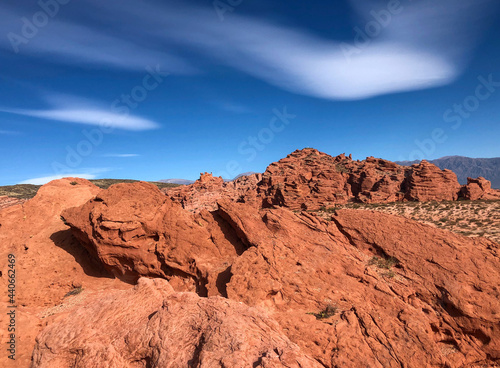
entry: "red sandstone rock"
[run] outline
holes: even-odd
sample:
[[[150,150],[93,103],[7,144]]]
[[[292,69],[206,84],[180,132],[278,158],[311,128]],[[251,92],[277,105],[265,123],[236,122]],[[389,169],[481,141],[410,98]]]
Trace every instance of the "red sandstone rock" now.
[[[355,161],[344,155],[333,157],[313,149],[305,149],[296,151],[279,161],[270,165],[263,175],[263,180],[258,185],[257,191],[265,206],[282,206],[297,210],[316,210],[323,206],[332,206],[336,204],[344,204],[350,201],[370,203],[390,202],[408,200],[414,201],[447,200],[456,200],[461,189],[455,174],[447,170],[443,171],[426,161],[408,168],[386,160],[370,157],[363,161]]]
[[[458,182],[456,174],[449,170],[442,170],[425,160],[418,164],[412,165],[410,171],[407,187],[406,198],[413,201],[453,201],[458,199],[461,188]]]
[[[218,215],[204,211],[194,215],[182,209],[181,205],[169,199],[153,184],[142,182],[131,184],[119,184],[111,186],[108,190],[102,191],[93,199],[81,207],[67,210],[62,213],[63,218],[73,229],[75,235],[89,251],[117,276],[132,283],[140,276],[161,277],[169,279],[176,290],[197,292],[201,295],[218,295],[217,282],[219,275],[225,271],[236,257],[243,252],[244,247]]]
[[[500,199],[500,190],[496,190],[491,188],[491,182],[482,177],[475,179],[471,178],[467,178],[468,184],[463,186],[461,194],[464,199],[471,200],[478,200],[482,199],[485,200]]]
[[[36,336],[44,323],[44,316],[64,308],[72,299],[63,297],[74,288],[73,284],[81,283],[85,294],[88,290],[125,287],[129,286],[111,278],[102,265],[91,258],[88,253],[71,234],[70,228],[61,221],[60,216],[62,210],[84,204],[101,190],[85,179],[68,178],[51,182],[41,187],[36,196],[23,204],[10,207],[0,211],[0,274],[0,288],[6,292],[0,301],[0,339],[5,346],[8,322],[5,318],[8,304],[7,296],[8,254],[15,254],[17,318],[16,334],[17,348],[15,361],[8,359],[5,349],[0,356],[0,367],[11,368],[28,367]]]
[[[230,182],[226,182],[220,177],[213,177],[211,173],[200,174],[200,178],[194,184],[172,188],[167,188],[163,190],[171,199],[181,204],[183,208],[194,212],[198,212],[202,209],[212,211],[217,209],[217,200],[224,198],[228,198],[238,202],[255,202],[255,191],[257,184],[262,178],[262,174],[253,174],[248,176],[244,176]]]
[[[131,276],[160,276],[173,280],[175,289],[196,291],[201,295],[221,295],[248,305],[266,309],[282,328],[285,335],[305,353],[326,367],[358,367],[363,364],[372,367],[460,367],[491,363],[500,358],[500,322],[499,301],[500,264],[498,245],[488,240],[467,238],[399,217],[368,211],[339,211],[329,222],[305,212],[298,214],[282,208],[260,210],[254,206],[220,199],[218,211],[192,215],[147,183],[115,185],[82,207],[64,211],[64,216],[79,236],[112,271]],[[333,315],[320,320],[310,314],[336,310]],[[184,287],[179,280],[192,280],[198,287]]]
[[[299,367],[370,367],[493,367],[500,359],[500,265],[498,244],[484,239],[469,239],[402,218],[374,212],[341,210],[329,222],[306,212],[295,213],[285,208],[260,208],[278,205],[295,209],[340,203],[347,199],[369,202],[401,200],[442,200],[455,197],[454,175],[425,163],[406,169],[383,159],[353,160],[343,155],[334,158],[314,150],[302,150],[270,166],[263,179],[251,176],[229,184],[206,175],[196,185],[182,188],[183,195],[167,197],[154,186],[144,183],[115,185],[105,192],[83,179],[65,179],[44,185],[33,200],[0,211],[0,270],[7,275],[7,254],[16,253],[18,278],[18,354],[15,363],[0,354],[0,367],[27,367],[36,334],[45,326],[35,350],[33,366],[47,367],[92,366],[140,367],[217,366],[227,357],[226,366]],[[494,194],[484,179],[471,179],[460,195],[473,198]],[[174,293],[164,281],[144,281],[132,292],[129,285],[110,278],[107,270],[132,283],[142,276],[167,278],[174,289],[199,293]],[[60,217],[61,212],[82,244],[90,251],[79,245]],[[84,289],[78,296],[64,296],[79,285]],[[0,277],[0,286],[6,290],[7,277]],[[182,348],[170,348],[184,336]],[[6,326],[5,316],[0,314],[0,325]],[[1,340],[5,341],[5,329],[0,329]],[[1,301],[0,309],[7,310],[6,301]],[[251,308],[264,308],[266,313]]]
[[[241,205],[222,203],[221,208],[225,218],[231,218],[243,240],[248,240],[253,246],[235,261],[231,268],[232,277],[227,287],[228,297],[253,306],[267,307],[285,330],[289,338],[326,367],[401,367],[451,367],[474,366],[480,362],[487,365],[500,358],[500,319],[499,298],[500,262],[497,244],[484,239],[470,239],[402,218],[375,212],[340,210],[330,223],[306,213],[298,215],[282,209],[262,211],[258,214]],[[306,313],[323,311],[329,305],[337,309],[336,315],[324,320],[317,320]],[[391,262],[389,256],[399,260]]]
[[[200,179],[192,185],[163,190],[171,199],[180,203],[186,209],[195,212],[205,209],[212,211],[217,208],[216,201],[223,198],[260,207],[282,206],[295,210],[317,210],[322,207],[329,207],[350,202],[381,203],[400,201],[452,201],[460,198],[474,198],[495,199],[500,197],[499,191],[483,189],[475,184],[484,182],[479,179],[470,179],[474,181],[462,190],[454,173],[448,170],[442,170],[425,160],[410,167],[401,166],[391,161],[370,157],[362,161],[353,161],[351,156],[347,157],[343,154],[333,157],[313,149],[309,148],[293,152],[285,158],[269,165],[265,173],[244,177],[225,184],[221,178],[215,178],[206,173],[201,175]]]
[[[320,368],[320,364],[308,357],[284,336],[278,324],[261,311],[220,297],[202,298],[192,293],[175,293],[166,280],[140,279],[137,286],[132,290],[98,294],[81,305],[54,319],[38,338],[33,355],[33,368],[66,368],[107,367],[126,368],[146,367],[155,368],[201,367],[221,367],[232,368],[249,367],[262,368],[295,367]]]

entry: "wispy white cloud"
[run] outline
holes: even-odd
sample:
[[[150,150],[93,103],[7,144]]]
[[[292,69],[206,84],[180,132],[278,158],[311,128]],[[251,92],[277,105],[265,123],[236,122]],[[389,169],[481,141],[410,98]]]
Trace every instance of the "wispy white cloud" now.
[[[379,36],[371,39],[369,44],[360,52],[346,57],[341,44],[354,42],[354,31],[351,40],[328,39],[300,29],[247,17],[233,13],[221,23],[212,7],[204,8],[152,1],[112,0],[106,1],[88,0],[79,11],[79,21],[55,20],[38,39],[32,39],[24,52],[34,56],[44,55],[62,62],[133,69],[142,69],[151,62],[177,66],[172,69],[188,68],[195,62],[202,65],[208,62],[227,65],[288,91],[327,99],[342,100],[361,99],[379,95],[437,87],[451,83],[461,75],[478,41],[484,18],[496,10],[496,2],[491,0],[421,0],[417,1],[401,0],[403,11],[394,15]],[[372,17],[369,12],[387,9],[387,0],[350,0],[358,19],[357,25],[363,28]],[[106,29],[97,26],[91,29],[81,23],[85,18],[94,20],[93,24],[106,24]],[[66,112],[63,117],[73,116],[79,111]],[[3,38],[3,47],[10,47]]]
[[[138,154],[106,154],[102,156],[104,157],[117,158],[127,158],[140,157],[140,155]]]
[[[18,49],[21,54],[47,58],[57,62],[102,67],[102,66],[135,71],[143,71],[146,66],[159,64],[160,60],[165,71],[178,74],[191,74],[199,72],[187,60],[154,45],[148,46],[148,42],[138,37],[125,37],[126,31],[118,29],[111,30],[99,27],[98,22],[93,22],[92,18],[98,18],[100,4],[96,3],[92,6],[91,2],[87,4],[81,4],[82,8],[78,13],[79,18],[83,19],[88,18],[85,25],[60,14],[64,9],[52,19],[45,27],[38,29],[35,36],[25,38],[22,31],[24,24],[21,19],[24,15],[29,21],[30,15],[5,6],[0,17],[0,32],[8,37],[0,37],[0,47],[10,51]],[[14,47],[8,36],[14,34],[24,39],[28,42],[18,44]],[[121,4],[115,1],[113,5],[118,12]],[[113,35],[114,31],[117,31],[117,35]]]
[[[103,109],[94,108],[94,109],[77,108],[73,109],[67,109],[32,110],[20,109],[0,109],[0,111],[25,116],[38,118],[47,120],[90,125],[104,126],[108,128],[112,128],[136,131],[155,129],[159,128],[158,124],[152,121],[138,117],[130,116],[126,117]]]
[[[4,108],[0,107],[1,112],[42,119],[62,122],[80,124],[101,126],[107,128],[111,128],[135,131],[140,131],[160,128],[159,124],[151,120],[128,114],[114,112],[111,106],[107,108],[97,103],[84,99],[69,96],[64,98],[62,97],[58,99],[56,95],[46,94],[45,98],[51,106],[45,109],[20,109]]]
[[[66,175],[58,175],[42,177],[28,179],[24,181],[19,183],[20,184],[24,184],[43,185],[51,181],[64,178],[67,177],[76,177],[91,180],[89,179],[94,179],[98,176],[96,174],[78,173],[74,173],[76,174]]]
[[[0,134],[3,135],[17,135],[21,134],[21,133],[17,131],[5,130],[0,130]]]
[[[43,185],[53,180],[61,179],[67,177],[74,177],[81,178],[89,180],[98,178],[102,174],[111,170],[108,168],[87,168],[89,169],[84,169],[78,172],[70,172],[62,174],[45,176],[41,177],[38,177],[27,179],[18,184],[24,184]]]

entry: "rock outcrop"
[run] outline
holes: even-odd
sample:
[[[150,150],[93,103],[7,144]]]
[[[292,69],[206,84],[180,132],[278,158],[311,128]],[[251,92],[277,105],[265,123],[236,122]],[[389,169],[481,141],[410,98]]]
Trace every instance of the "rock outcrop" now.
[[[228,183],[205,173],[195,184],[163,192],[149,183],[117,184],[104,191],[86,180],[70,178],[54,181],[42,187],[32,200],[0,210],[0,288],[8,289],[8,254],[16,255],[17,350],[16,362],[0,354],[0,367],[29,367],[31,355],[33,367],[243,367],[370,367],[461,368],[492,367],[500,363],[500,245],[483,238],[468,238],[407,219],[378,212],[355,210],[322,211],[323,219],[308,211],[350,201],[367,202],[416,201],[500,198],[485,178],[471,179],[466,186],[458,187],[454,174],[424,162],[405,168],[385,160],[370,157],[360,162],[344,155],[333,157],[312,149],[304,149],[270,165],[263,175],[250,175]],[[0,318],[0,325],[8,326],[5,312]],[[7,341],[5,329],[0,329],[0,340]],[[7,300],[0,301],[0,309],[7,310]]]
[[[225,182],[221,177],[214,177],[209,173],[202,173],[197,181],[190,185],[163,189],[163,192],[173,200],[181,204],[183,208],[193,212],[197,212],[201,209],[212,211],[217,208],[217,200],[225,197],[237,202],[249,201],[251,202],[255,200],[255,191],[257,184],[262,178],[262,174],[252,174],[247,176],[243,176],[229,182]]]
[[[458,182],[457,177],[451,170],[442,170],[425,160],[421,161],[423,162],[411,166],[407,173],[408,177],[405,186],[405,199],[412,201],[453,201],[458,199],[461,190],[461,186]]]
[[[177,290],[197,292],[201,295],[219,295],[217,290],[219,279],[235,258],[244,251],[245,247],[218,214],[202,211],[194,215],[182,209],[181,205],[171,200],[152,184],[143,182],[131,184],[117,184],[100,193],[82,207],[67,210],[62,213],[63,219],[74,229],[74,234],[88,250],[119,278],[134,283],[139,276],[166,277]]]
[[[500,190],[492,189],[491,186],[491,182],[482,177],[476,179],[470,178],[466,179],[468,183],[462,187],[461,195],[464,199],[471,200],[496,200],[500,199]]]
[[[316,210],[321,207],[350,202],[377,203],[400,201],[438,201],[458,199],[461,188],[455,175],[447,170],[441,170],[435,166],[425,161],[410,167],[403,167],[390,161],[370,157],[363,161],[355,161],[344,155],[333,157],[313,149],[306,149],[296,151],[279,161],[270,165],[263,175],[263,180],[258,185],[257,192],[262,201],[264,207],[279,205],[296,210]]]
[[[299,346],[302,351],[325,367],[358,367],[362,365],[373,367],[455,367],[488,365],[500,359],[500,316],[498,307],[500,274],[499,245],[488,240],[467,238],[399,217],[368,211],[340,210],[328,221],[306,212],[296,213],[284,208],[263,209],[229,200],[219,200],[217,212],[192,214],[166,198],[152,185],[142,183],[115,185],[81,207],[65,211],[64,216],[79,239],[113,272],[133,278],[158,276],[170,279],[175,290],[192,290],[201,295],[219,295],[252,307],[260,307],[276,320],[289,340]],[[176,277],[193,280],[196,287],[187,288]]]
[[[20,205],[13,206],[0,211],[0,286],[5,292],[5,297],[0,300],[0,309],[3,311],[0,316],[0,340],[6,343],[8,321],[5,319],[8,308],[7,287],[9,270],[8,255],[12,254],[15,258],[16,291],[15,296],[16,306],[16,361],[8,359],[6,349],[0,355],[0,367],[11,368],[28,367],[36,336],[45,322],[44,316],[52,314],[57,310],[64,309],[71,298],[65,298],[65,294],[81,286],[85,292],[96,289],[131,287],[112,278],[99,261],[93,259],[73,236],[68,226],[61,221],[60,214],[65,209],[83,205],[101,190],[87,180],[75,178],[68,178],[51,182],[41,187],[35,197]]]
[[[217,200],[224,198],[240,203],[248,203],[258,208],[278,206],[285,207],[295,210],[317,210],[322,207],[329,207],[350,202],[371,203],[382,203],[402,201],[454,201],[458,199],[494,199],[500,196],[500,191],[490,189],[489,182],[484,179],[471,179],[471,183],[464,187],[460,186],[454,173],[448,170],[442,170],[425,160],[409,167],[399,165],[391,161],[370,157],[362,161],[355,161],[343,154],[333,157],[314,149],[309,148],[293,152],[285,158],[269,165],[264,174],[256,174],[240,178],[234,181],[226,183],[220,178],[215,178],[210,174],[202,174],[199,180],[190,185],[163,190],[171,199],[180,203],[184,208],[196,213],[203,209],[214,211],[217,207]]]
[[[175,293],[166,280],[139,279],[137,286],[131,290],[98,294],[89,299],[86,304],[78,306],[57,317],[39,336],[33,354],[32,368],[85,368],[89,367],[126,368],[148,367],[154,368],[203,367],[222,367],[231,368],[250,367],[261,368],[296,367],[321,368],[320,364],[301,352],[298,346],[292,343],[285,337],[278,324],[261,311],[220,297],[202,298],[192,293]]]

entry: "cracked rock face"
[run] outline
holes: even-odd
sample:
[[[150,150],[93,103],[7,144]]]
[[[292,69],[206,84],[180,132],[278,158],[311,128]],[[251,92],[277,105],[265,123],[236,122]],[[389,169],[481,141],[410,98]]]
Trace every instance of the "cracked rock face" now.
[[[211,299],[234,305],[233,301],[263,310],[279,324],[284,336],[299,347],[301,351],[323,367],[476,367],[492,365],[500,358],[500,264],[498,244],[484,239],[467,238],[399,217],[371,211],[340,210],[328,221],[306,212],[296,213],[284,208],[262,209],[229,200],[219,200],[217,211],[192,214],[167,198],[154,186],[144,183],[114,185],[81,207],[67,210],[63,214],[76,236],[115,274],[134,280],[142,276],[167,278],[176,291],[195,291],[201,296],[222,296],[228,299]],[[222,339],[214,332],[214,345],[203,342],[202,354],[210,354],[218,343],[225,349]],[[279,364],[266,366],[313,367],[312,363],[290,363],[282,359]],[[166,326],[158,325],[155,333],[159,340],[170,335],[161,333]],[[168,347],[168,338],[154,346]],[[238,367],[247,365],[230,365],[226,367]]]
[[[159,279],[151,280],[142,278],[133,290],[113,291],[107,294],[99,294],[85,304],[77,306],[66,313],[60,315],[38,336],[33,355],[32,368],[137,368],[220,367],[235,368],[239,367],[282,368],[302,367],[321,368],[320,364],[307,356],[283,334],[278,324],[261,311],[233,301],[218,297],[202,298],[193,293],[175,293],[167,281]]]

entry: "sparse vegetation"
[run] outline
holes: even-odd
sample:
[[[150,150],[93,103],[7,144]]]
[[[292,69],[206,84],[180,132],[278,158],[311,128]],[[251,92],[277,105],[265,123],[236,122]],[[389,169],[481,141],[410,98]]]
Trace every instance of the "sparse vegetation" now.
[[[369,265],[374,265],[378,267],[378,268],[387,269],[389,270],[394,266],[398,265],[400,262],[397,258],[393,257],[383,258],[375,256],[369,261]]]
[[[83,290],[83,288],[82,287],[78,287],[73,289],[72,290],[65,294],[64,298],[71,296],[77,295],[81,293]]]
[[[352,209],[373,210],[405,217],[437,227],[452,231],[470,237],[483,236],[500,243],[500,200],[479,200],[475,201],[461,200],[460,201],[426,202],[399,202],[374,204],[356,203],[349,203],[328,208],[324,207],[317,212],[326,219],[330,219],[331,214],[338,210],[347,208]]]
[[[7,196],[20,199],[29,199],[35,196],[40,187],[39,185],[23,184],[17,184],[19,185],[8,186],[4,186],[0,187],[0,196]]]
[[[325,309],[317,313],[311,312],[307,314],[313,315],[319,320],[329,318],[336,314],[337,310],[337,308],[331,305],[327,305]]]
[[[0,196],[7,196],[20,199],[30,199],[34,197],[37,193],[41,185],[21,184],[16,185],[8,186],[0,186]],[[94,184],[102,189],[108,189],[111,185],[121,183],[130,183],[137,182],[137,180],[106,179],[98,179],[94,180],[89,180]],[[180,186],[177,184],[164,183],[156,182],[150,182],[156,185],[161,189],[166,188],[170,188]],[[69,184],[74,185],[79,185],[74,181]]]
[[[348,170],[344,165],[340,164],[336,164],[335,167],[336,167],[336,171],[340,173],[346,173],[350,172]]]

